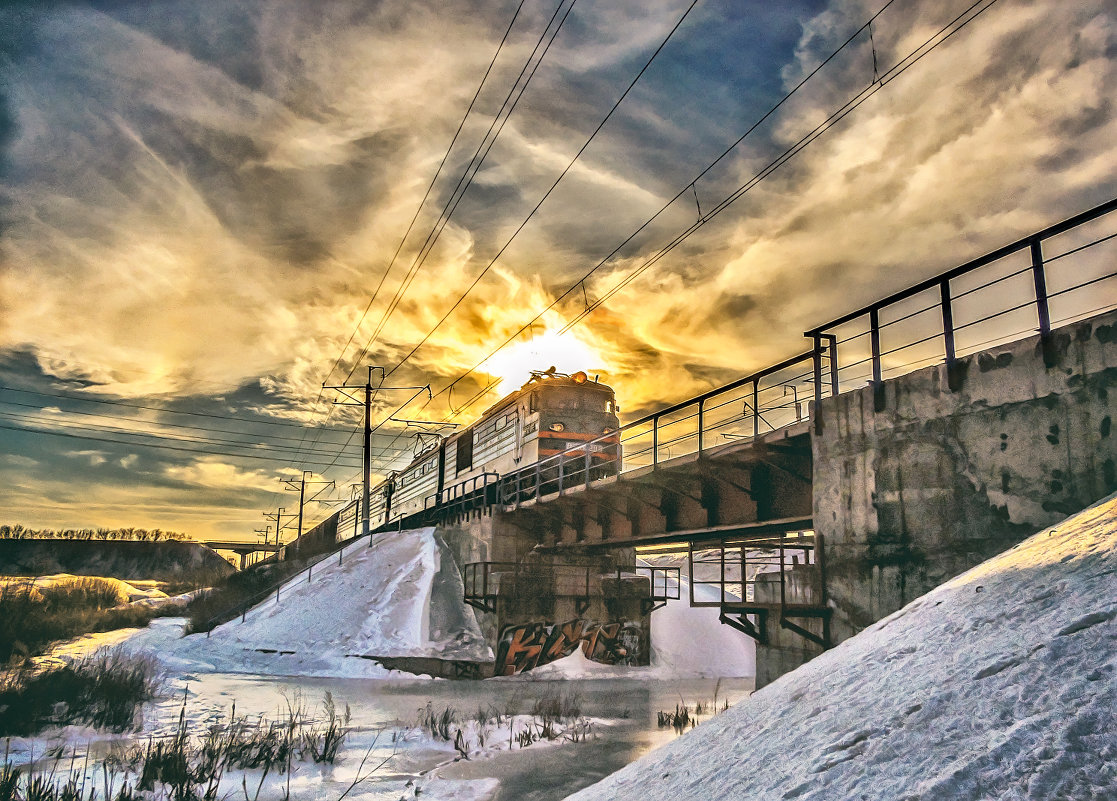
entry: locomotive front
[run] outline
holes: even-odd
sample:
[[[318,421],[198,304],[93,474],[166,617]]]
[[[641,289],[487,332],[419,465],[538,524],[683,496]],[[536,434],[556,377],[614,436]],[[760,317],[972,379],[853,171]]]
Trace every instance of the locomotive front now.
[[[564,453],[584,456],[588,448],[594,477],[615,474],[620,468],[619,422],[614,392],[611,387],[588,379],[585,373],[577,373],[569,377],[556,377],[539,383],[532,391],[532,411],[538,411],[538,458],[542,460]]]

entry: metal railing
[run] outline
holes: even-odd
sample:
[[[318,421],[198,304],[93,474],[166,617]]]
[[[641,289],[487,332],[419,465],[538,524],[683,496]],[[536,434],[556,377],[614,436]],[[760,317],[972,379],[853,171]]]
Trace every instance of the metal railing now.
[[[960,356],[1037,332],[1047,336],[1053,327],[1117,307],[1117,224],[1107,216],[1117,208],[1116,198],[804,333],[814,342],[809,351],[698,396],[647,415],[584,443],[571,443],[566,451],[501,476],[498,496],[503,504],[515,506],[641,469],[656,469],[666,460],[703,453],[730,440],[755,438],[809,418],[809,404],[864,385],[865,379],[878,386],[884,380],[940,361],[952,366]]]
[[[638,565],[618,566],[613,573],[603,574],[594,566],[562,563],[528,563],[487,561],[464,564],[462,571],[464,603],[486,612],[496,612],[495,601],[501,593],[501,586],[506,577],[518,585],[529,584],[537,592],[584,599],[588,603],[591,593],[604,578],[609,577],[619,582],[626,578],[644,577],[648,579],[649,592],[641,598],[650,603],[644,607],[646,613],[670,600],[680,599],[680,568]]]
[[[456,516],[463,516],[473,511],[486,510],[496,501],[496,488],[500,478],[499,474],[494,472],[485,472],[464,480],[440,491],[435,495],[425,499],[425,504],[431,509],[437,510],[439,520],[444,521]]]
[[[961,356],[1034,334],[1048,335],[1052,328],[1117,307],[1117,215],[1107,216],[1117,209],[1116,198],[806,332],[817,348],[828,341],[835,361],[833,393],[864,386],[867,381],[878,387],[883,380],[938,362],[953,366]],[[957,376],[950,374],[951,388],[957,390]]]
[[[328,559],[332,559],[336,554],[339,565],[343,564],[344,552],[356,544],[360,538],[351,538],[322,554],[316,559],[300,567],[298,571],[286,575],[276,580],[249,597],[238,601],[193,628],[193,632],[205,631],[208,638],[212,629],[239,616],[245,623],[247,611],[274,595],[277,604],[279,603],[283,586],[295,582],[304,572],[308,583],[312,580],[314,568]],[[369,543],[371,546],[372,536]]]
[[[499,495],[502,504],[517,506],[523,502],[585,486],[639,469],[654,469],[670,459],[701,453],[734,440],[755,438],[808,419],[807,402],[817,394],[814,389],[825,364],[829,366],[828,347],[825,340],[819,350],[807,352],[631,422],[586,442],[571,443],[567,450],[501,476]]]

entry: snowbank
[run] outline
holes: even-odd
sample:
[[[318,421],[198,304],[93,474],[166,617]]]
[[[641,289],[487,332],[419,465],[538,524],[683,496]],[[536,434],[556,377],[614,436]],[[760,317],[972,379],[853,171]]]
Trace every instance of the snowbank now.
[[[644,801],[732,797],[763,799],[1110,799],[1117,784],[1117,736],[1112,725],[1117,691],[1117,495],[1102,502],[943,585],[684,736],[573,797],[579,801],[636,797]]]
[[[157,588],[158,581],[134,580],[130,582],[107,576],[78,575],[67,573],[58,573],[34,577],[0,577],[0,585],[4,585],[37,589],[62,588],[74,587],[94,583],[98,586],[115,593],[119,604],[128,604],[143,600],[167,599],[167,595]]]
[[[691,607],[689,601],[690,588],[686,574],[687,565],[685,558],[678,562],[681,569],[680,599],[668,601],[666,606],[651,613],[652,666],[657,668],[657,677],[678,676],[719,677],[751,677],[755,675],[755,645],[752,639],[720,622],[718,607]],[[696,601],[713,601],[719,599],[719,588],[700,584],[694,588]],[[670,580],[673,589],[674,581]]]
[[[212,666],[216,669],[295,675],[386,676],[390,674],[371,661],[378,657],[426,657],[485,662],[493,658],[470,608],[464,604],[460,577],[449,552],[432,528],[375,534],[370,541],[363,538],[341,551],[340,559],[332,557],[281,586],[279,593],[250,610],[243,621],[239,618],[219,626],[209,634],[193,635],[170,647],[171,656]]]

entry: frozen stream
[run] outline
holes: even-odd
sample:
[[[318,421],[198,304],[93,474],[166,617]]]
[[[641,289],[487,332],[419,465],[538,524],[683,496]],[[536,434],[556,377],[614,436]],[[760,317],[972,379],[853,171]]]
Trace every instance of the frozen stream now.
[[[673,729],[657,727],[657,713],[683,703],[712,705],[716,690],[719,703],[735,703],[751,691],[752,679],[666,678],[532,679],[528,677],[482,681],[450,681],[429,679],[289,677],[213,671],[197,664],[192,666],[169,655],[164,696],[144,708],[142,731],[128,735],[106,735],[90,730],[62,729],[32,741],[11,741],[13,761],[26,762],[33,754],[41,768],[51,762],[41,758],[50,749],[67,748],[66,764],[55,771],[65,774],[73,751],[81,764],[87,751],[95,760],[176,732],[183,711],[191,734],[202,735],[210,725],[228,722],[234,703],[237,718],[286,720],[289,707],[303,707],[309,715],[321,718],[324,695],[330,693],[340,710],[349,704],[352,730],[332,767],[309,762],[294,763],[289,780],[292,799],[348,799],[398,799],[419,797],[435,799],[514,799],[521,801],[559,799],[594,782],[677,736]],[[589,742],[543,741],[510,750],[508,725],[492,730],[483,749],[473,750],[470,760],[460,760],[451,743],[434,740],[416,727],[419,711],[429,704],[436,712],[452,706],[462,718],[473,717],[479,708],[517,711],[522,728],[536,699],[559,693],[579,696],[581,715],[593,721]],[[222,786],[223,798],[255,800],[260,771],[248,771],[229,777]],[[264,779],[258,797],[262,801],[284,797],[288,777],[273,774]],[[72,655],[125,638],[122,632],[83,639],[69,650]],[[123,644],[141,644],[146,637],[142,633]],[[365,779],[349,789],[359,776]]]

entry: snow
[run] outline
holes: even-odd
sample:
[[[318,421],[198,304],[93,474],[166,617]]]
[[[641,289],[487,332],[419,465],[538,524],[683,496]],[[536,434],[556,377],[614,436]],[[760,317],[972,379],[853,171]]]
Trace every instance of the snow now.
[[[210,634],[196,634],[180,639],[181,629],[169,624],[138,633],[128,641],[131,648],[156,651],[161,660],[180,669],[261,674],[379,678],[410,676],[381,668],[375,657],[432,657],[469,661],[489,661],[493,658],[470,608],[464,604],[460,576],[446,546],[431,527],[422,529],[376,534],[353,542],[339,553],[298,574],[279,588],[278,601],[274,595],[235,619],[215,628]]]
[[[718,607],[691,607],[689,600],[690,587],[686,575],[686,560],[681,560],[680,599],[668,601],[665,607],[652,612],[651,619],[652,664],[658,676],[750,677],[755,675],[755,647],[751,638],[721,623]],[[715,601],[719,599],[719,588],[700,584],[693,589],[697,601]],[[675,580],[668,580],[669,588],[674,590]]]
[[[122,605],[144,601],[160,601],[169,597],[157,587],[159,582],[143,580],[126,581],[110,577],[95,577],[61,573],[34,577],[24,577],[0,578],[0,584],[40,589],[63,586],[62,587],[94,582],[103,587],[112,589]]]
[[[1092,799],[1113,798],[1117,780],[1117,733],[1112,726],[1117,690],[1117,494],[941,586],[673,742],[571,797],[580,801],[637,797],[649,801],[726,797],[766,799]]]

